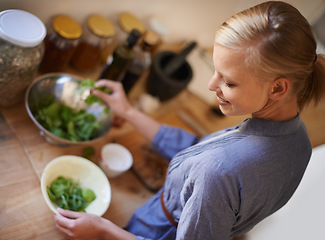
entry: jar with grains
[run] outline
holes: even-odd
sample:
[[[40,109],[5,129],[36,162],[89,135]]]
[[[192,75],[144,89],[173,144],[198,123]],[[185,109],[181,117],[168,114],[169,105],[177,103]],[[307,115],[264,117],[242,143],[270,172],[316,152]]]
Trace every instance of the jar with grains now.
[[[5,107],[12,106],[19,103],[24,98],[24,93],[36,75],[38,68],[43,56],[44,50],[43,40],[46,34],[46,27],[40,19],[34,15],[28,12],[20,10],[6,10],[1,12],[0,13],[0,106]]]
[[[73,55],[71,63],[77,70],[86,71],[90,71],[95,69],[99,64],[104,62],[107,58],[114,48],[114,41],[115,28],[112,22],[105,18],[99,15],[93,15],[88,18],[84,28],[84,32],[80,42],[77,47]]]
[[[132,30],[135,29],[139,31],[142,35],[144,33],[145,29],[143,22],[136,16],[131,13],[127,12],[124,12],[120,14],[118,20],[118,24],[119,28],[117,28],[118,33],[117,34],[119,43],[124,43],[127,39]]]
[[[45,51],[43,59],[40,67],[40,71],[44,73],[51,72],[57,72],[64,71],[68,65],[71,60],[73,54],[79,42],[82,35],[82,28],[80,24],[72,18],[68,16],[64,15],[59,15],[54,17],[50,24],[47,28],[48,32],[44,40],[45,44]]]

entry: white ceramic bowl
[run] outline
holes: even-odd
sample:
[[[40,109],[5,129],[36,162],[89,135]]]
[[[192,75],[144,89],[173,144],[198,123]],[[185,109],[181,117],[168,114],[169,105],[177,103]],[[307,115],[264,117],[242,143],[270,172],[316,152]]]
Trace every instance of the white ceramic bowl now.
[[[109,143],[111,144],[107,144],[102,148],[101,152],[100,161],[100,166],[104,171],[109,178],[111,178],[116,177],[122,173],[130,169],[133,163],[133,158],[129,150],[123,146],[119,144],[113,143]]]
[[[43,196],[46,202],[49,207],[54,213],[58,214],[57,210],[57,206],[49,199],[47,192],[47,186],[50,186],[53,180],[60,176],[72,178],[73,182],[78,182],[81,188],[88,188],[94,191],[96,198],[94,201],[89,204],[85,210],[87,213],[91,213],[96,215],[101,216],[106,212],[109,206],[111,199],[111,187],[106,175],[104,173],[98,166],[89,160],[78,156],[69,155],[65,155],[56,158],[49,162],[45,168],[42,174],[41,181],[41,188]]]

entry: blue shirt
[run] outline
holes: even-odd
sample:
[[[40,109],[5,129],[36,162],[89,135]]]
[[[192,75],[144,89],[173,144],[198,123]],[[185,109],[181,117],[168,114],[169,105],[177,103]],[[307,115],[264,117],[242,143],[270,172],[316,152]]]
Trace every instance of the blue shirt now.
[[[134,213],[126,229],[137,235],[137,239],[200,239],[227,240],[234,236],[240,235],[250,230],[259,222],[286,204],[293,194],[301,180],[310,158],[312,149],[305,126],[299,116],[291,120],[279,122],[260,119],[246,119],[241,125],[220,131],[203,138],[198,142],[196,137],[178,128],[174,128],[163,125],[155,137],[153,143],[153,148],[166,158],[171,160],[168,170],[166,181],[163,187],[164,191],[164,202],[168,210],[175,220],[179,223],[177,229],[168,221],[162,210],[158,191],[156,195]]]

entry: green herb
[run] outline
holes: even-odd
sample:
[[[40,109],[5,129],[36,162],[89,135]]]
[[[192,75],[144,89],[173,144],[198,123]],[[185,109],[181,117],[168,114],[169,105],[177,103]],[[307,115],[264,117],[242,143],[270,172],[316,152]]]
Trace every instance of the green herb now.
[[[47,192],[51,201],[55,203],[58,207],[74,211],[85,212],[85,208],[93,201],[97,198],[95,194],[91,189],[84,189],[80,188],[78,184],[73,182],[71,178],[66,178],[59,176],[52,182],[50,186],[47,186]]]
[[[83,147],[82,153],[83,151],[82,157],[89,159],[89,157],[93,156],[95,153],[95,149],[93,147],[89,146],[84,148]]]
[[[92,79],[88,78],[86,79],[80,83],[80,88],[81,86],[80,92],[84,92],[86,90],[97,89],[103,91],[108,94],[111,93],[111,90],[107,88],[101,87],[95,87],[95,83]],[[103,103],[99,98],[92,94],[91,90],[90,93],[85,100],[86,104],[90,105],[97,102],[101,104],[103,104]],[[108,113],[109,108],[105,108],[105,112]]]
[[[38,112],[35,113],[35,117],[38,122],[45,128],[53,134],[58,137],[66,139],[75,142],[92,140],[90,139],[94,138],[98,134],[99,124],[93,114],[89,114],[83,109],[78,111],[63,104],[58,103],[54,101],[54,97],[52,96],[40,103]],[[94,89],[98,89],[108,93],[112,92],[110,89],[101,87],[95,87],[95,83],[92,79],[88,78],[80,83],[80,94],[86,90]],[[101,100],[95,96],[90,92],[89,96],[85,99],[85,103],[88,105],[98,102],[98,103],[103,104]],[[109,108],[105,106],[104,113],[109,115]]]
[[[91,139],[97,135],[99,127],[99,124],[93,114],[89,114],[83,109],[78,111],[63,104],[59,104],[52,99],[51,101],[46,101],[48,105],[43,104],[35,115],[36,120],[45,128],[52,133],[57,136],[72,141],[87,141]]]

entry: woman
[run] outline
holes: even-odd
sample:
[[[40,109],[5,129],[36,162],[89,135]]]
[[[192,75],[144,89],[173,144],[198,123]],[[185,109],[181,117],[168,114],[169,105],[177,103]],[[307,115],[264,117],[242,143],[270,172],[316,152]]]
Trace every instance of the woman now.
[[[132,107],[127,101],[120,83],[104,80],[97,82],[97,86],[112,88],[112,95],[107,95],[99,91],[93,93],[111,106],[115,112],[128,121],[144,136],[152,143],[152,147],[166,158],[171,159],[165,184],[157,194],[135,212],[126,228],[122,229],[105,219],[83,213],[77,213],[59,209],[61,216],[55,216],[57,227],[66,237],[74,239],[203,239],[226,240],[246,233],[259,222],[285,205],[296,189],[304,173],[311,155],[311,145],[305,127],[298,112],[311,101],[318,102],[324,92],[324,57],[316,54],[316,42],[310,26],[305,18],[291,5],[281,2],[266,2],[233,16],[218,29],[215,40],[213,57],[215,73],[209,84],[209,90],[215,92],[221,111],[228,116],[251,114],[251,118],[244,121],[241,125],[211,134],[198,141],[196,137],[180,129],[162,125]]]

